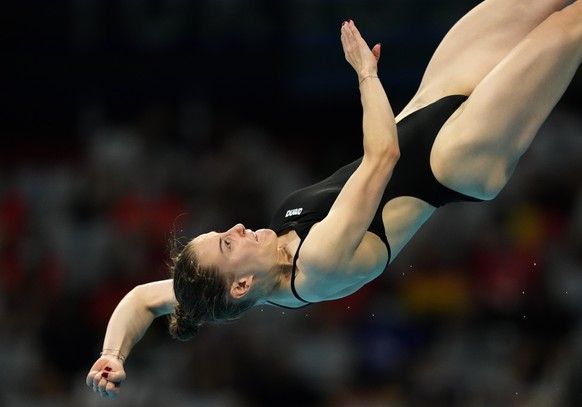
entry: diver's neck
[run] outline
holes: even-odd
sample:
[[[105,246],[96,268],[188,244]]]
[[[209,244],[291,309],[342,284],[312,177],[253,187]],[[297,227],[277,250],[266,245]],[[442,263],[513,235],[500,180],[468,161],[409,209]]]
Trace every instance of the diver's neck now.
[[[262,298],[264,302],[271,296],[277,297],[279,294],[288,290],[291,279],[294,257],[300,242],[300,237],[292,230],[284,235],[279,236],[277,252],[278,257],[277,264],[272,271],[271,277],[273,282],[272,289],[268,291],[266,298]]]
[[[291,230],[283,235],[279,236],[278,241],[278,261],[281,266],[292,266],[294,257],[298,249],[301,240],[297,234],[294,230]]]

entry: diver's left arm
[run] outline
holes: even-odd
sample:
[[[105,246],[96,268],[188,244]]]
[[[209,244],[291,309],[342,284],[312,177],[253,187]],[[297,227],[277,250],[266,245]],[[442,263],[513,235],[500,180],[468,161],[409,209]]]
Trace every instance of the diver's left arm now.
[[[136,286],[122,299],[112,314],[107,327],[102,350],[115,350],[127,357],[134,346],[143,336],[155,318],[172,313],[177,302],[174,295],[172,278]]]
[[[147,331],[155,318],[172,313],[177,302],[173,290],[173,280],[169,279],[136,286],[119,302],[111,316],[107,327],[103,344],[103,351],[101,357],[93,364],[86,378],[87,385],[103,396],[109,398],[115,398],[119,393],[119,386],[126,378],[124,363],[126,358],[134,347]]]

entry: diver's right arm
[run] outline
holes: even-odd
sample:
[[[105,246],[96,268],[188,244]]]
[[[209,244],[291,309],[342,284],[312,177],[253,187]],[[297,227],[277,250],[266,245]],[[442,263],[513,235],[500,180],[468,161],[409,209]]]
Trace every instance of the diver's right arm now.
[[[386,265],[388,255],[381,240],[369,237],[368,229],[378,209],[393,170],[400,156],[395,118],[386,93],[377,74],[381,47],[378,43],[371,50],[351,19],[343,23],[341,30],[341,39],[346,59],[358,74],[363,112],[362,124],[364,153],[360,164],[350,176],[326,216],[311,229],[302,248],[298,263],[303,268],[294,282],[304,298],[314,302],[338,298],[362,286],[362,282],[382,272]]]
[[[169,279],[137,286],[128,293],[119,303],[111,316],[107,328],[103,345],[102,355],[91,368],[86,380],[86,384],[96,392],[107,398],[115,398],[119,392],[119,385],[126,377],[123,365],[125,359],[135,345],[143,336],[155,318],[172,313],[177,302],[173,290],[173,280]]]

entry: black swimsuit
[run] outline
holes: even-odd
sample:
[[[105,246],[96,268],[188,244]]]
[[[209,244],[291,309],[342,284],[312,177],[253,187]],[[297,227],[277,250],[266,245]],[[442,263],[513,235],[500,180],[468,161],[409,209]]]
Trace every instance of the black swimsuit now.
[[[382,216],[382,209],[389,200],[401,196],[411,196],[422,200],[438,208],[448,203],[465,201],[476,202],[481,200],[454,191],[439,183],[435,177],[430,166],[430,154],[435,138],[446,121],[468,97],[461,95],[454,95],[445,97],[411,114],[400,121],[397,125],[400,154],[400,158],[395,167],[392,175],[383,195],[381,202],[368,230],[376,235],[385,243],[390,260],[391,252],[386,236]],[[270,223],[270,228],[278,234],[294,229],[301,241],[294,257],[291,284],[291,288],[295,297],[307,305],[310,304],[298,295],[294,285],[296,265],[301,245],[314,224],[324,219],[344,185],[361,162],[361,158],[341,168],[325,180],[311,186],[298,190],[287,197],[276,211]]]

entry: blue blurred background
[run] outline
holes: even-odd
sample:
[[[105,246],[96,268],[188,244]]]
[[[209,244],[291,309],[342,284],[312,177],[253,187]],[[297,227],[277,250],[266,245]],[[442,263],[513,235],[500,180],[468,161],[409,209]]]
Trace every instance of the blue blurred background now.
[[[356,76],[344,59],[338,32],[343,19],[354,19],[369,43],[383,42],[380,75],[396,112],[415,92],[428,58],[449,27],[479,1],[380,0],[118,0],[72,0],[4,3],[0,165],[0,405],[8,407],[97,406],[293,406],[318,407],[582,406],[582,75],[578,75],[502,194],[493,203],[449,205],[431,219],[383,276],[349,298],[293,311],[259,307],[232,325],[205,328],[198,338],[186,344],[170,339],[164,319],[157,320],[126,363],[128,378],[118,402],[103,401],[84,385],[85,375],[99,354],[108,317],[121,297],[136,284],[167,278],[167,243],[172,231],[190,237],[211,229],[223,230],[240,221],[252,229],[267,226],[271,212],[288,192],[317,180],[361,154],[361,110]]]

